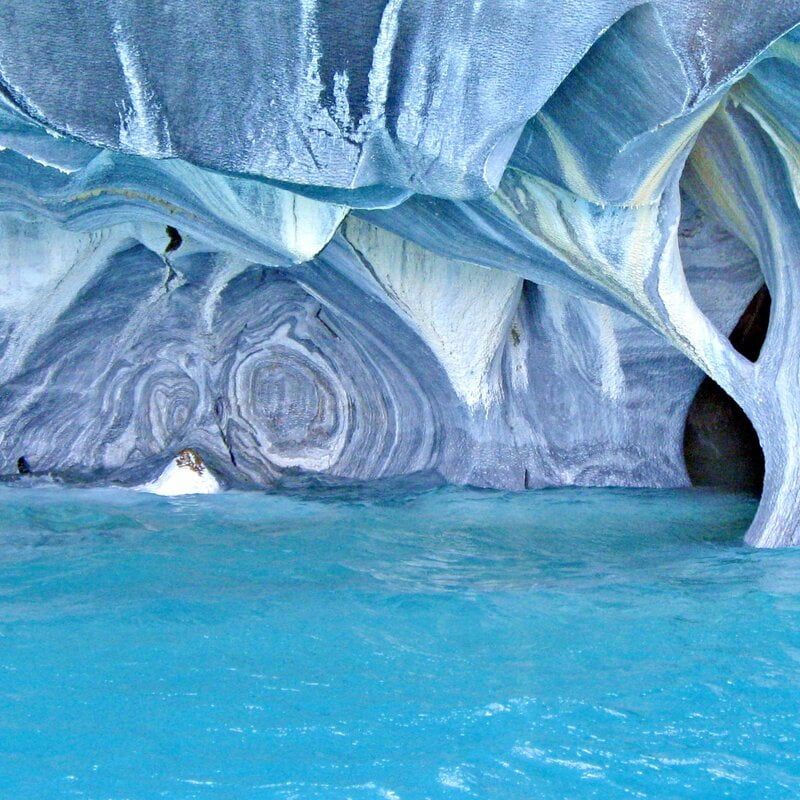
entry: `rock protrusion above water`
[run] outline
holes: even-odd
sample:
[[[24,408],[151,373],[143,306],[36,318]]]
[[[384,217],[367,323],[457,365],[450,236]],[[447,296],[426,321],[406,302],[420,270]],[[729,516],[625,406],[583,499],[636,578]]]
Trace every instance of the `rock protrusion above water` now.
[[[179,453],[156,480],[141,487],[140,490],[167,496],[174,496],[196,494],[212,494],[220,491],[220,486],[217,480],[205,464],[200,454],[194,448],[184,448]]]

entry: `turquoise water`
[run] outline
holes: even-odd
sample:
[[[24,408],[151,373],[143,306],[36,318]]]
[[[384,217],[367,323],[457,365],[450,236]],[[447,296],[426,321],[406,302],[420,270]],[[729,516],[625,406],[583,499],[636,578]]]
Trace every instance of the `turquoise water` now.
[[[21,489],[0,487],[0,798],[131,800],[158,798],[401,798],[546,798],[796,798],[800,792],[800,552],[755,552],[739,543],[755,507],[751,500],[708,493],[574,490],[513,494],[444,489],[387,497],[362,491],[313,497],[237,494],[169,500],[120,490]]]

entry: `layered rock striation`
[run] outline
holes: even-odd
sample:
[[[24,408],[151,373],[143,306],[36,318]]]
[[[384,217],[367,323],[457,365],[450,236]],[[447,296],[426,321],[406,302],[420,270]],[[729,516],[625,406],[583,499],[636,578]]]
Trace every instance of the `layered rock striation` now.
[[[755,427],[765,457],[765,490],[747,541],[760,546],[800,544],[800,275],[794,262],[800,247],[800,0],[682,0],[520,3],[509,0],[350,0],[332,5],[311,0],[197,3],[11,0],[0,11],[0,473],[14,474],[22,457],[30,469],[84,482],[147,483],[182,449],[193,448],[227,486],[267,486],[300,474],[352,481],[424,473],[452,482],[517,489],[556,485],[687,486],[683,446],[687,410],[706,375],[737,403]],[[764,283],[772,300],[767,333],[758,357],[739,351],[729,335]]]

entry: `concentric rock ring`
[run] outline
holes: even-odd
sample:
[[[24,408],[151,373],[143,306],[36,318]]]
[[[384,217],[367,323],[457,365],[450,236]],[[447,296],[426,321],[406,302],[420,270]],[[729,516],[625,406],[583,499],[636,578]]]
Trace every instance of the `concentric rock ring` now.
[[[321,471],[336,463],[344,447],[350,422],[347,399],[339,379],[320,354],[305,350],[301,344],[288,338],[268,343],[265,347],[248,351],[231,370],[229,382],[229,395],[236,398],[240,414],[253,428],[267,458],[278,467]],[[287,332],[285,326],[274,333],[278,337]]]

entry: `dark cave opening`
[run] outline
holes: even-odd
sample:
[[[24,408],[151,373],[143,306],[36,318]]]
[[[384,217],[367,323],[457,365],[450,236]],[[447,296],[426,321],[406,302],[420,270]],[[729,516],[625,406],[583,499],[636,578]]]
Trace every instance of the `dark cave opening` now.
[[[176,251],[181,245],[183,240],[181,235],[175,227],[168,225],[166,228],[166,232],[169,238],[169,241],[164,251],[167,254]]]
[[[757,435],[750,421],[740,407],[711,378],[706,378],[701,385],[690,407],[685,426],[683,448],[686,467],[693,486],[712,487],[761,495],[764,477],[764,459]],[[764,285],[753,298],[730,336],[730,340],[735,349],[751,361],[757,360],[768,329],[771,301],[768,289]]]

